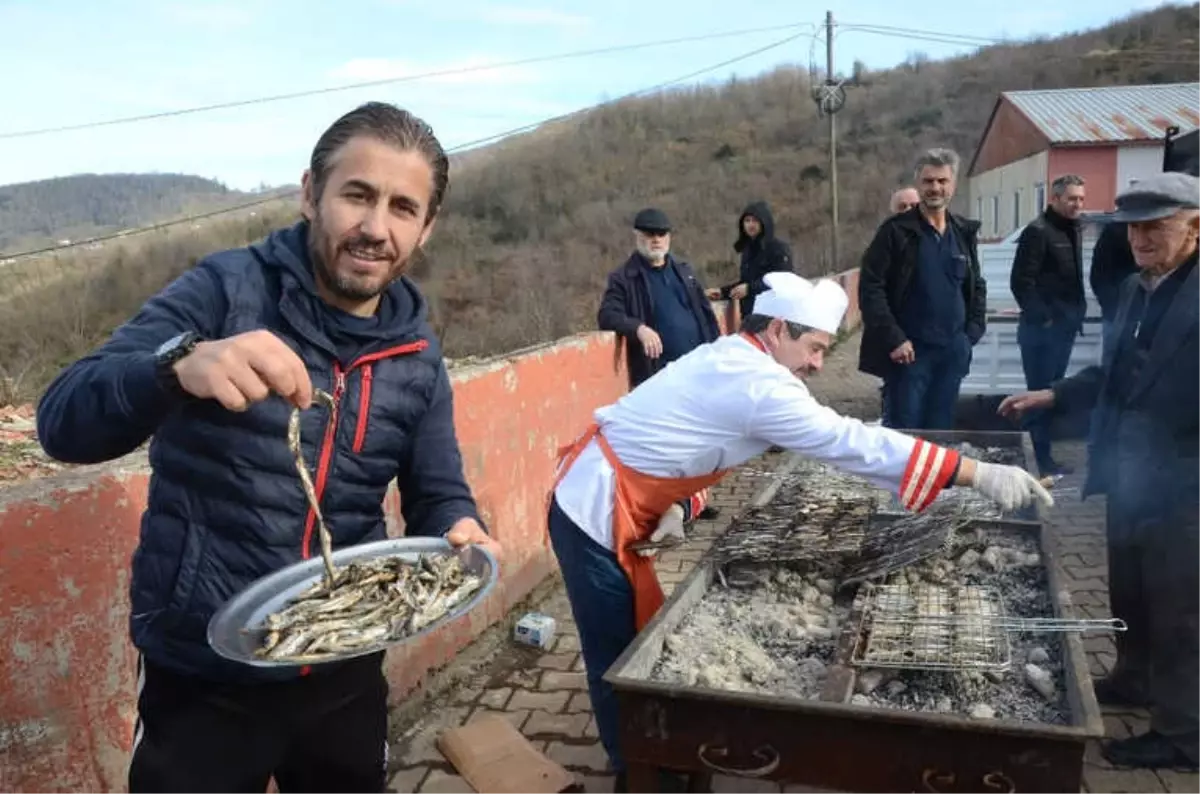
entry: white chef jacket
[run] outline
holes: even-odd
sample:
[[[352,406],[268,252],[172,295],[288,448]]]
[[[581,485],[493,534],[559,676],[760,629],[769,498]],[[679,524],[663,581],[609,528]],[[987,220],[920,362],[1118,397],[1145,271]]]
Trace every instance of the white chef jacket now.
[[[734,467],[777,446],[832,465],[897,493],[906,509],[923,510],[945,486],[957,465],[958,453],[901,433],[846,417],[818,403],[801,380],[740,334],[725,336],[697,348],[673,362],[615,403],[597,409],[594,416],[617,458],[627,467],[652,476],[677,478],[695,476]],[[554,491],[563,513],[599,544],[612,551],[612,520],[614,472],[594,438],[584,449]]]

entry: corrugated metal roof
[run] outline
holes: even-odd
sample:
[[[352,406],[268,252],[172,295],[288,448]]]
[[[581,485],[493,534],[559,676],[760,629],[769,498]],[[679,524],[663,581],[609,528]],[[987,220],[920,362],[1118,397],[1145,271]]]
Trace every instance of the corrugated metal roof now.
[[[1200,83],[1187,83],[1002,92],[1002,96],[1034,122],[1052,144],[1161,140],[1167,127],[1174,125],[1185,131],[1200,126]]]

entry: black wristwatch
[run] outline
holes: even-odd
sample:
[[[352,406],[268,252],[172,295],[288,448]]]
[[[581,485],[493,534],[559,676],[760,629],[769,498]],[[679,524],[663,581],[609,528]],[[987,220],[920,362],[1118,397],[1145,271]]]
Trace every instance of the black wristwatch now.
[[[174,364],[192,352],[201,339],[195,332],[186,331],[164,342],[155,352],[155,372],[157,381],[164,390],[173,395],[180,396],[184,394],[176,373],[174,369]]]

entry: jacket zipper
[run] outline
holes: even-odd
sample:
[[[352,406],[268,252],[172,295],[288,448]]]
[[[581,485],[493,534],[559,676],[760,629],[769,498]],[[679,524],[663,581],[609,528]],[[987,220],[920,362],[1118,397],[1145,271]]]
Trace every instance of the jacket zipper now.
[[[367,423],[367,415],[369,410],[372,375],[373,368],[371,364],[366,364],[363,370],[360,389],[359,409],[352,451],[357,454],[361,452],[364,442]]]
[[[358,358],[344,371],[338,362],[334,361],[334,388],[332,396],[334,405],[325,429],[318,460],[318,465],[314,487],[317,502],[321,503],[330,468],[341,399],[345,391],[346,375],[357,367],[370,364],[388,358],[420,352],[428,348],[429,342],[424,339],[390,348]],[[358,452],[361,448],[367,427],[367,411],[370,397],[371,367],[366,365],[363,374],[363,380],[360,397],[360,409],[355,432],[354,451]],[[307,510],[301,549],[302,559],[310,559],[312,536],[316,521],[315,513],[311,507]]]

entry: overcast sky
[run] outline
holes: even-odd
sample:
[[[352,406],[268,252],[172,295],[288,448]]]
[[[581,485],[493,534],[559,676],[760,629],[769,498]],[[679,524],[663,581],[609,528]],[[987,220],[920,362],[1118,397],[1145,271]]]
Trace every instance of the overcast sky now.
[[[969,51],[972,47],[855,30],[853,24],[939,30],[945,35],[1018,39],[1097,27],[1132,11],[1162,5],[1156,0],[1093,0],[1083,3],[1008,0],[988,11],[945,5],[940,13],[914,14],[912,4],[867,0],[814,4],[769,0],[748,3],[707,0],[542,0],[486,2],[479,0],[326,0],[0,0],[0,74],[4,74],[0,128],[0,185],[84,172],[182,172],[214,178],[239,189],[298,182],[315,138],[336,116],[371,98],[395,102],[427,118],[448,148],[688,74],[811,28],[767,31],[699,42],[494,69],[141,122],[26,137],[3,137],[14,133],[344,85],[369,80],[499,63],[582,50],[747,29],[822,23],[826,8],[844,25],[835,38],[836,66],[848,72],[855,58],[874,68],[893,66],[918,50],[934,58]],[[824,44],[804,37],[696,80],[755,75],[781,64],[824,63]]]

